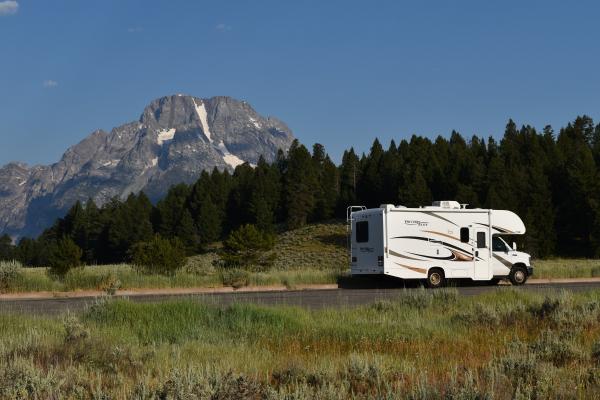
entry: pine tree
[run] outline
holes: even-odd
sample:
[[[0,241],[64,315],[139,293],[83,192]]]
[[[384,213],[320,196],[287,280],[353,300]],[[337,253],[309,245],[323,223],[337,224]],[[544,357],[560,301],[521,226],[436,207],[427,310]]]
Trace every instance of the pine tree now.
[[[409,207],[417,207],[431,204],[431,193],[426,181],[423,176],[421,171],[419,168],[415,168],[411,173],[406,176],[405,180],[406,184],[400,188],[399,193],[400,202]]]
[[[5,235],[0,236],[0,261],[5,260],[11,260],[15,258],[15,254],[14,247],[12,244],[12,238],[7,234],[3,234]]]
[[[321,221],[329,219],[333,216],[339,192],[339,177],[337,168],[326,153],[324,147],[319,144],[315,144],[313,148],[313,153],[312,158],[317,175],[318,185],[315,196],[316,203],[312,218],[313,221]]]
[[[248,208],[251,217],[250,221],[254,224],[261,230],[267,232],[273,232],[279,211],[281,192],[281,186],[279,172],[277,168],[268,164],[261,156],[255,170],[250,191]]]
[[[573,124],[569,124],[560,131],[557,141],[558,162],[559,166],[558,179],[560,186],[555,188],[554,192],[557,208],[556,232],[558,241],[562,246],[567,255],[593,255],[600,249],[600,245],[593,236],[594,226],[598,222],[596,207],[599,202],[597,190],[595,192],[597,173],[596,166],[589,143],[588,133],[585,128],[589,125],[578,118]]]
[[[359,160],[352,147],[350,150],[344,152],[342,159],[342,163],[339,169],[340,180],[339,195],[336,214],[339,218],[346,218],[346,210],[348,206],[358,205],[357,190],[356,192],[357,183],[360,178]]]
[[[197,218],[197,225],[200,243],[204,245],[208,244],[217,240],[220,238],[222,230],[222,222],[218,208],[214,203],[210,195],[207,195],[201,203]]]
[[[384,152],[382,147],[378,139],[375,139],[371,148],[369,155],[365,158],[361,176],[360,184],[358,187],[358,197],[369,207],[376,207],[380,204],[383,193],[383,187],[382,164]]]
[[[284,174],[284,182],[285,204],[287,208],[286,222],[289,228],[292,229],[305,225],[316,204],[316,189],[318,185],[317,176],[311,156],[307,149],[295,139],[289,150],[288,155],[287,167]]]
[[[191,255],[198,250],[198,247],[200,242],[199,237],[195,223],[193,217],[188,209],[184,209],[180,217],[178,226],[176,228],[174,237],[178,238],[181,242],[187,254]]]

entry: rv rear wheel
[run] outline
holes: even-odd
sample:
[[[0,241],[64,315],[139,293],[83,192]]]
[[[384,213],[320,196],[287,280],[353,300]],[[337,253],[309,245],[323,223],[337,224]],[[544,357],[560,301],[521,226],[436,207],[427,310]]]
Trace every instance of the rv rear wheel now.
[[[438,268],[434,268],[436,269],[431,269],[428,274],[427,281],[427,286],[430,288],[437,288],[445,286],[446,281],[443,270],[442,270]]]
[[[510,272],[509,277],[510,280],[512,284],[516,286],[524,284],[527,280],[527,272],[525,268],[519,267],[513,267]]]

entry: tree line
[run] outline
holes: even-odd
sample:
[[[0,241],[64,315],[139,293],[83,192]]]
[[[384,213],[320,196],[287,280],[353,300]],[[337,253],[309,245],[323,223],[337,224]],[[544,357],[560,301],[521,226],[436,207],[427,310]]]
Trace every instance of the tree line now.
[[[391,141],[386,150],[376,138],[367,154],[358,155],[352,148],[344,152],[340,166],[335,166],[321,144],[315,144],[311,151],[295,140],[287,153],[280,151],[275,161],[268,164],[262,157],[255,167],[245,164],[238,166],[233,173],[222,171],[202,172],[195,183],[174,185],[162,200],[153,205],[144,193],[132,194],[123,200],[114,199],[99,208],[92,200],[76,204],[37,239],[23,238],[15,247],[7,236],[0,238],[0,259],[14,258],[26,265],[45,265],[49,248],[64,238],[71,240],[81,249],[82,262],[90,264],[128,261],[130,251],[137,243],[150,241],[155,235],[178,240],[189,255],[201,251],[210,243],[223,239],[236,228],[250,224],[265,232],[296,228],[309,223],[345,218],[347,205],[379,206],[382,202],[410,206],[428,205],[434,200],[456,200],[469,206],[512,210],[521,216],[527,228],[527,234],[518,241],[535,256],[600,257],[600,124],[595,125],[591,118],[582,115],[556,133],[549,125],[540,132],[528,124],[520,128],[510,119],[500,141],[473,136],[469,141],[453,130],[449,138],[439,136],[434,140],[414,135],[409,140]]]

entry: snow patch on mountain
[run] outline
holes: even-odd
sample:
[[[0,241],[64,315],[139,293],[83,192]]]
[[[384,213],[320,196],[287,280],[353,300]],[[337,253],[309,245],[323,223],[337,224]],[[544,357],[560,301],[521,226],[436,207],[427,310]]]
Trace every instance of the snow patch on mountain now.
[[[234,155],[229,152],[226,146],[222,140],[218,143],[218,148],[221,153],[222,153],[224,161],[233,168],[237,167],[239,165],[243,164],[245,161]]]
[[[120,160],[112,160],[102,163],[102,166],[105,167],[115,166],[119,164]]]
[[[212,143],[212,139],[211,134],[208,123],[207,116],[207,112],[204,104],[202,101],[199,106],[194,99],[193,101],[194,105],[199,119],[200,119],[203,131],[206,136],[211,143]]]
[[[159,145],[163,145],[166,141],[169,141],[173,139],[176,131],[176,128],[172,128],[170,129],[166,129],[159,131],[157,141]]]
[[[251,117],[249,117],[249,119],[252,123],[257,129],[261,129],[262,127],[260,123],[255,119]]]

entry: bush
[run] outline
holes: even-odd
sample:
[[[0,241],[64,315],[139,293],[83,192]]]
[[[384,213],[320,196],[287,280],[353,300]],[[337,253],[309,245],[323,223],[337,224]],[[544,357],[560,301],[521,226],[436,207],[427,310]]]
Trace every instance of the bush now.
[[[99,289],[105,292],[107,295],[112,296],[116,294],[117,290],[121,288],[121,282],[114,273],[110,272],[102,277],[101,281],[99,285]]]
[[[530,345],[531,349],[539,359],[550,362],[557,366],[562,366],[574,360],[579,360],[584,357],[582,353],[575,344],[570,332],[563,333],[559,333],[549,330],[544,330],[536,341]]]
[[[20,263],[16,261],[11,261],[7,262],[3,261],[0,261],[0,293],[4,293],[9,291],[15,288],[19,283],[22,278],[22,274],[21,269],[22,267]]]
[[[232,232],[226,240],[225,240],[221,256],[225,266],[238,266],[245,267],[252,266],[269,267],[274,263],[275,255],[268,252],[273,249],[275,240],[273,235],[259,230],[253,225],[247,224]]]
[[[220,269],[220,277],[222,282],[224,286],[230,286],[236,289],[242,287],[249,285],[249,273],[244,270],[236,268],[229,268],[225,269]]]
[[[157,235],[150,242],[141,242],[133,246],[131,250],[131,254],[132,262],[137,269],[144,273],[151,274],[174,275],[178,270],[184,266],[186,259],[186,255],[184,247],[178,239],[164,239]]]
[[[49,272],[51,276],[61,279],[73,268],[81,266],[82,250],[76,245],[72,239],[65,237],[54,243],[49,246],[48,255],[48,266],[50,267]]]
[[[430,290],[421,288],[419,289],[407,291],[400,296],[396,300],[400,305],[412,308],[423,309],[437,305],[444,307],[447,307],[457,302],[458,298],[458,291],[453,288],[447,288],[440,290]]]
[[[90,335],[89,331],[75,316],[71,315],[67,315],[63,321],[63,325],[65,329],[64,343],[76,343],[87,339]]]

